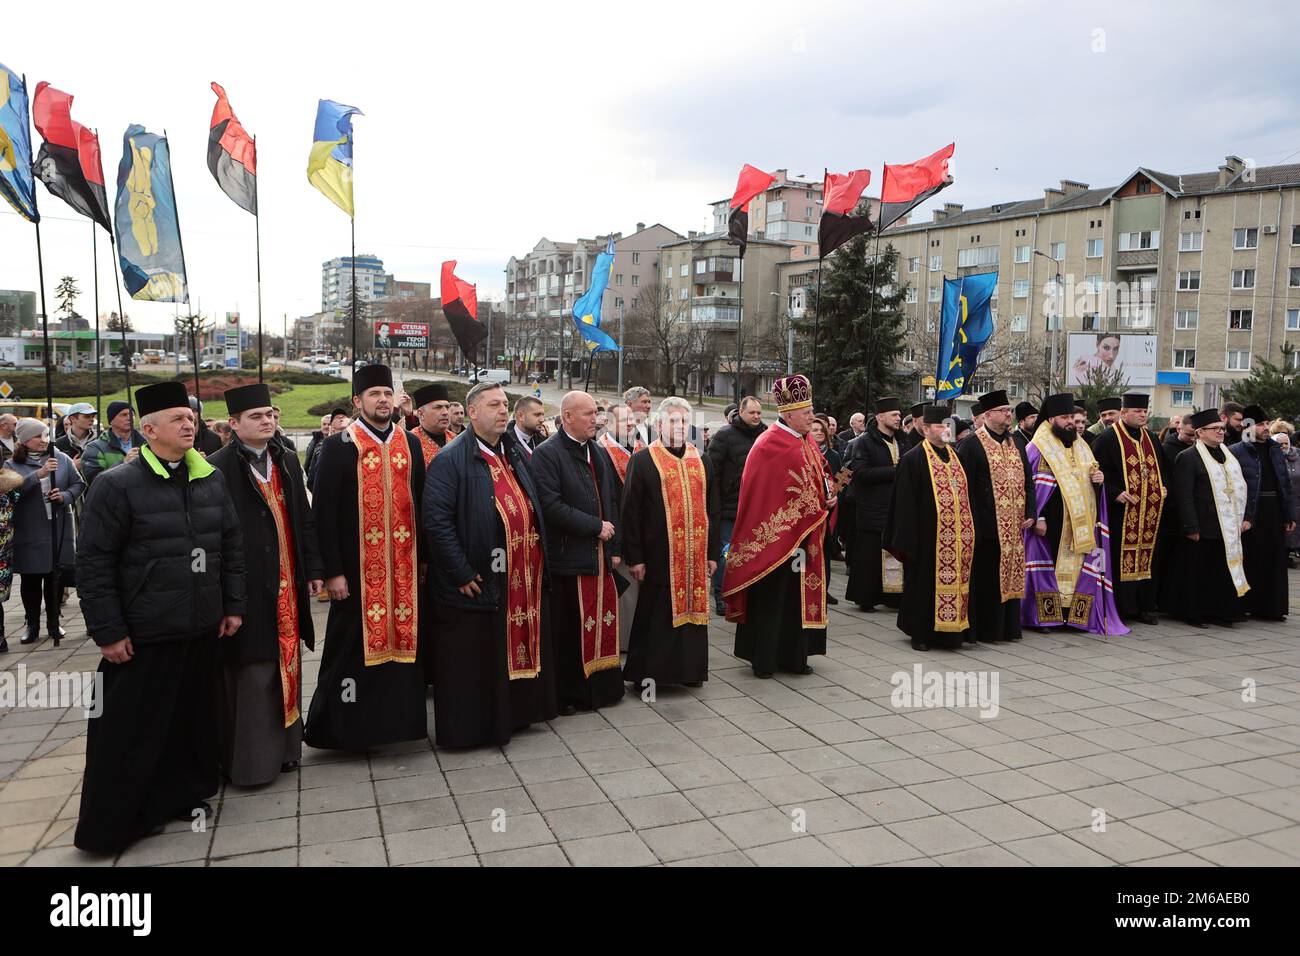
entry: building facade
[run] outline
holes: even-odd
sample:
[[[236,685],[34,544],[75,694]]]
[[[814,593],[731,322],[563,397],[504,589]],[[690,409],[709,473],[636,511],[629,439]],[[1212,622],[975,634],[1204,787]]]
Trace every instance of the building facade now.
[[[321,312],[336,312],[345,310],[349,307],[353,274],[353,257],[343,256],[322,263]],[[389,276],[385,273],[382,259],[372,255],[360,255],[355,258],[355,274],[357,287],[361,301],[370,302],[382,299],[389,295]]]
[[[900,252],[898,282],[907,288],[904,310],[911,337],[904,364],[912,372],[918,394],[933,380],[943,279],[996,270],[999,274],[995,311],[997,332],[985,353],[972,392],[994,383],[1006,386],[1013,399],[1041,397],[1050,387],[1074,388],[1099,366],[1113,367],[1129,387],[1152,393],[1154,412],[1161,417],[1221,403],[1224,390],[1248,374],[1259,358],[1282,363],[1284,343],[1300,346],[1300,165],[1254,167],[1231,155],[1216,171],[1167,175],[1141,166],[1117,185],[1097,188],[1066,179],[1040,197],[969,210],[948,202],[928,222],[892,227],[883,236]]]

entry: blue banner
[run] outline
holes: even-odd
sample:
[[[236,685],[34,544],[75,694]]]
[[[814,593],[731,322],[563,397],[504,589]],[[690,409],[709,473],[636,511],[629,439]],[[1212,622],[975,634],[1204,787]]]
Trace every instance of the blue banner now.
[[[997,285],[998,273],[992,272],[944,280],[935,396],[936,400],[950,399],[960,394],[974,375],[980,351],[992,334],[993,326],[990,301]]]
[[[133,123],[124,134],[122,159],[119,165],[115,209],[115,228],[124,284],[133,299],[166,302],[189,302],[186,274],[178,222],[168,143],[165,137],[147,132],[142,126]]]
[[[35,205],[30,129],[28,95],[21,78],[0,63],[0,193],[20,215],[33,223],[39,219]]]
[[[620,347],[601,327],[604,294],[607,288],[615,256],[614,242],[611,237],[605,251],[599,254],[591,271],[591,282],[587,292],[573,305],[573,316],[577,329],[586,341],[586,345],[591,352],[610,351],[619,351]]]

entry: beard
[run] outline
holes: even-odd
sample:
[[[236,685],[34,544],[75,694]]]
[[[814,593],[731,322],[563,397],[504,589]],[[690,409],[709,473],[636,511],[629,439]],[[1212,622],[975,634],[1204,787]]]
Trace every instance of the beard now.
[[[1053,433],[1062,443],[1067,448],[1071,447],[1078,437],[1078,433],[1073,427],[1067,428],[1063,428],[1055,424],[1051,424],[1051,429]]]

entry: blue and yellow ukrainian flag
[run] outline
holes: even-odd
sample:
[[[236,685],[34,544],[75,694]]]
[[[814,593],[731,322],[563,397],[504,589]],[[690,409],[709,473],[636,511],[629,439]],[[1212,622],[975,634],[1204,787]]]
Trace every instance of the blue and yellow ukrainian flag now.
[[[958,396],[974,375],[979,354],[993,332],[991,298],[996,287],[999,274],[995,272],[971,275],[955,279],[945,279],[941,315],[939,359],[936,374],[936,401]]]
[[[353,159],[352,115],[362,113],[359,109],[322,98],[319,102],[307,172],[309,182],[350,216],[354,217],[352,174]]]
[[[611,271],[615,256],[614,241],[611,237],[605,251],[599,254],[591,271],[591,283],[586,293],[573,306],[573,317],[578,331],[583,337],[590,352],[619,351],[620,347],[601,327],[603,297],[608,285]]]
[[[123,152],[118,171],[114,223],[123,282],[133,299],[163,302],[189,302],[186,272],[178,220],[168,141],[165,137],[147,132],[142,125],[133,124],[126,130],[123,140]]]
[[[0,63],[0,193],[20,215],[32,222],[37,222],[39,218],[35,205],[34,182],[32,163],[28,96],[22,79]]]

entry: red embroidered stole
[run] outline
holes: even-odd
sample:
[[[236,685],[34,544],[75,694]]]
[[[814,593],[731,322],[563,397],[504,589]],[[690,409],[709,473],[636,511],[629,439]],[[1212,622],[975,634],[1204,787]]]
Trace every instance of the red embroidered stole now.
[[[410,432],[418,438],[421,446],[425,468],[427,468],[441,449],[435,440],[427,433],[423,427],[417,427]]]
[[[659,473],[666,518],[672,622],[674,628],[688,623],[708,625],[709,619],[709,580],[707,569],[708,526],[705,470],[700,454],[693,444],[687,443],[682,458],[675,456],[657,439],[650,446],[650,455]]]
[[[950,449],[947,463],[941,459],[929,441],[924,441],[936,511],[937,525],[935,552],[935,632],[960,632],[969,628],[969,586],[974,544],[974,532],[965,473],[954,451]]]
[[[285,728],[293,725],[299,718],[299,692],[301,669],[296,581],[293,538],[279,469],[272,460],[270,464],[270,481],[263,480],[254,472],[255,484],[266,501],[276,529],[279,560],[279,575],[276,613],[280,670]]]
[[[1112,426],[1119,441],[1125,489],[1138,503],[1126,505],[1120,541],[1119,581],[1137,581],[1151,579],[1152,562],[1163,504],[1167,492],[1162,483],[1156,449],[1148,431],[1143,427],[1139,439],[1134,440],[1118,420]]]
[[[373,666],[389,662],[414,663],[416,659],[418,627],[417,602],[418,563],[416,506],[411,485],[411,464],[405,432],[394,426],[386,442],[380,443],[368,429],[357,420],[346,429],[358,452],[358,503],[361,531],[360,552],[362,629],[365,666]]]
[[[616,469],[620,482],[626,482],[626,471],[632,454],[620,443],[611,436],[609,432],[603,432],[598,440],[601,445],[608,453]]]
[[[543,555],[532,502],[519,484],[508,462],[479,446],[488,465],[493,485],[495,505],[503,526],[506,543],[506,598],[505,609],[508,676],[510,680],[535,677],[541,672],[540,637]]]
[[[981,427],[976,433],[985,452],[990,472],[1000,553],[1000,589],[1003,602],[1024,597],[1026,576],[1024,538],[1021,526],[1025,515],[1024,467],[1019,450],[1012,439],[999,442],[989,434],[986,427]]]
[[[605,542],[597,539],[597,575],[577,576],[580,621],[582,632],[582,656],[584,677],[590,677],[593,673],[618,667],[620,663],[618,640],[619,635],[618,616],[618,595],[614,574],[606,569]],[[588,465],[591,473],[602,522],[603,518],[603,503],[600,498],[600,488],[595,466],[588,451]]]

